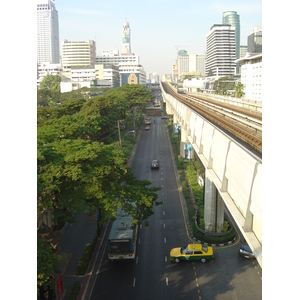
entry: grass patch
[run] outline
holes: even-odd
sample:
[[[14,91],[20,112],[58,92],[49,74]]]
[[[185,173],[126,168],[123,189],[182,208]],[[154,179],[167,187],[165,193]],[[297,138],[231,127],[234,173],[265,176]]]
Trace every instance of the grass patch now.
[[[75,281],[72,287],[71,291],[69,295],[68,300],[76,300],[81,287],[80,283],[79,281]]]

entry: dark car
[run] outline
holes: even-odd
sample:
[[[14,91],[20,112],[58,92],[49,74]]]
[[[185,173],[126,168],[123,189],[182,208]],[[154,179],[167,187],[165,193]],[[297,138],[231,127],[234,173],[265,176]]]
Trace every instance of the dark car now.
[[[239,255],[240,256],[244,258],[250,259],[251,258],[255,258],[255,255],[254,254],[248,245],[242,244],[240,248],[238,253]]]
[[[152,160],[151,165],[151,169],[156,169],[154,168],[159,169],[159,161],[157,160]]]

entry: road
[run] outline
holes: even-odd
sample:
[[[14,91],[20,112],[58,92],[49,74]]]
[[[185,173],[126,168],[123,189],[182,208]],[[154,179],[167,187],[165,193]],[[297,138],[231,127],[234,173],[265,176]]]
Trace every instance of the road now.
[[[132,166],[132,170],[138,179],[149,179],[154,187],[160,185],[161,189],[158,193],[158,200],[163,201],[162,205],[154,207],[154,215],[150,217],[148,228],[142,224],[139,228],[137,255],[135,262],[108,262],[106,250],[102,260],[90,299],[141,299],[145,300],[176,299],[227,299],[249,299],[254,300],[262,298],[262,272],[256,260],[248,260],[240,258],[237,254],[239,243],[225,247],[214,247],[215,259],[206,263],[194,262],[169,263],[169,253],[171,248],[181,246],[191,242],[184,212],[184,200],[182,196],[174,162],[174,157],[170,149],[170,144],[165,121],[158,117],[152,117],[152,124],[150,130],[142,132]],[[150,165],[152,159],[160,160],[160,170],[151,170]]]

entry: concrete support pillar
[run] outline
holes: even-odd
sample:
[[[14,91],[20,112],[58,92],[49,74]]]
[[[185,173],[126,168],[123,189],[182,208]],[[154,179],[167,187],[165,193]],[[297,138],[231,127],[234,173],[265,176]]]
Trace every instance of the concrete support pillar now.
[[[186,145],[188,141],[187,138],[185,130],[184,131],[181,127],[181,134],[180,149],[180,155],[183,159],[184,158],[186,157],[185,148],[184,150],[184,145]]]
[[[178,123],[178,119],[176,114],[174,114],[173,117],[173,123],[176,124]]]
[[[192,159],[194,154],[193,147],[192,149],[192,145],[189,141],[187,137],[187,131],[181,128],[181,135],[180,150],[180,154],[183,159]]]
[[[205,230],[212,232],[222,232],[223,228],[224,220],[224,203],[213,182],[209,177],[206,171],[205,178],[205,192],[204,190],[205,195],[204,212]]]
[[[177,129],[181,126],[180,125],[178,121],[177,115],[175,113],[173,116],[173,133],[177,135],[179,134],[179,129]]]
[[[173,114],[171,107],[167,101],[166,103],[166,110],[167,114]]]

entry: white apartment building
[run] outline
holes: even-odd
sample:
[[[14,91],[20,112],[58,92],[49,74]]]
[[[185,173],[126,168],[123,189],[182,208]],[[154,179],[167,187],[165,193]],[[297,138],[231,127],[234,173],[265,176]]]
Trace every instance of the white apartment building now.
[[[235,48],[236,50],[235,41],[235,27],[225,24],[214,24],[210,29],[209,33],[206,36],[206,46],[205,69],[205,77],[213,78],[218,79],[216,78],[228,76],[231,77],[236,75],[236,61]]]
[[[83,81],[92,81],[96,79],[95,72],[95,68],[72,68],[71,71],[71,81],[78,81],[76,82]]]
[[[55,7],[54,0],[37,0],[37,64],[46,63],[50,63],[55,64],[60,63],[59,42],[59,30],[58,13]]]
[[[140,61],[139,56],[132,53],[124,55],[119,55],[119,52],[116,50],[107,50],[102,52],[102,56],[96,56],[96,64],[110,65],[114,65],[119,68],[120,78],[120,85],[131,84],[137,84],[146,85],[146,73],[141,65],[139,61]]]
[[[108,82],[110,87],[119,87],[120,85],[120,78],[119,69],[117,66],[113,65],[102,65],[104,64],[98,65],[99,64],[95,65],[95,75],[97,80],[99,81],[99,80],[103,81]]]
[[[115,66],[111,65],[95,65],[94,68],[87,67],[77,68],[73,68],[68,72],[63,73],[66,74],[70,74],[70,77],[64,77],[64,79],[60,85],[60,90],[63,94],[63,92],[69,92],[73,90],[77,90],[83,87],[87,87],[89,88],[93,87],[100,88],[109,88],[116,87],[120,86],[120,81],[119,68]]]
[[[245,86],[244,93],[245,91],[244,99],[258,101],[262,101],[262,53],[256,54],[258,53],[247,53],[245,56],[237,60],[236,62],[242,65],[241,70],[241,83]]]
[[[133,54],[125,55],[119,55],[119,54],[118,50],[107,50],[102,52],[103,55],[101,56],[96,56],[96,64],[109,64],[118,65],[121,63],[123,63],[140,64],[140,60],[138,55]]]
[[[205,85],[205,79],[199,78],[201,79],[194,78],[190,78],[192,79],[185,79],[183,82],[183,90],[186,92],[194,93],[198,92],[199,88],[202,91],[204,89]]]
[[[38,65],[37,74],[37,88],[39,88],[39,86],[43,79],[46,75],[53,75],[53,76],[57,75],[61,76],[62,72],[62,68],[61,64],[54,64],[46,63],[42,63]]]
[[[119,56],[119,50],[115,49],[112,49],[108,50],[103,50],[102,52],[103,56],[110,56],[108,57],[113,56]]]
[[[95,41],[91,40],[85,41],[72,41],[64,40],[61,47],[62,59],[63,70],[66,71],[70,70],[75,67],[93,67],[96,63],[96,46]]]

